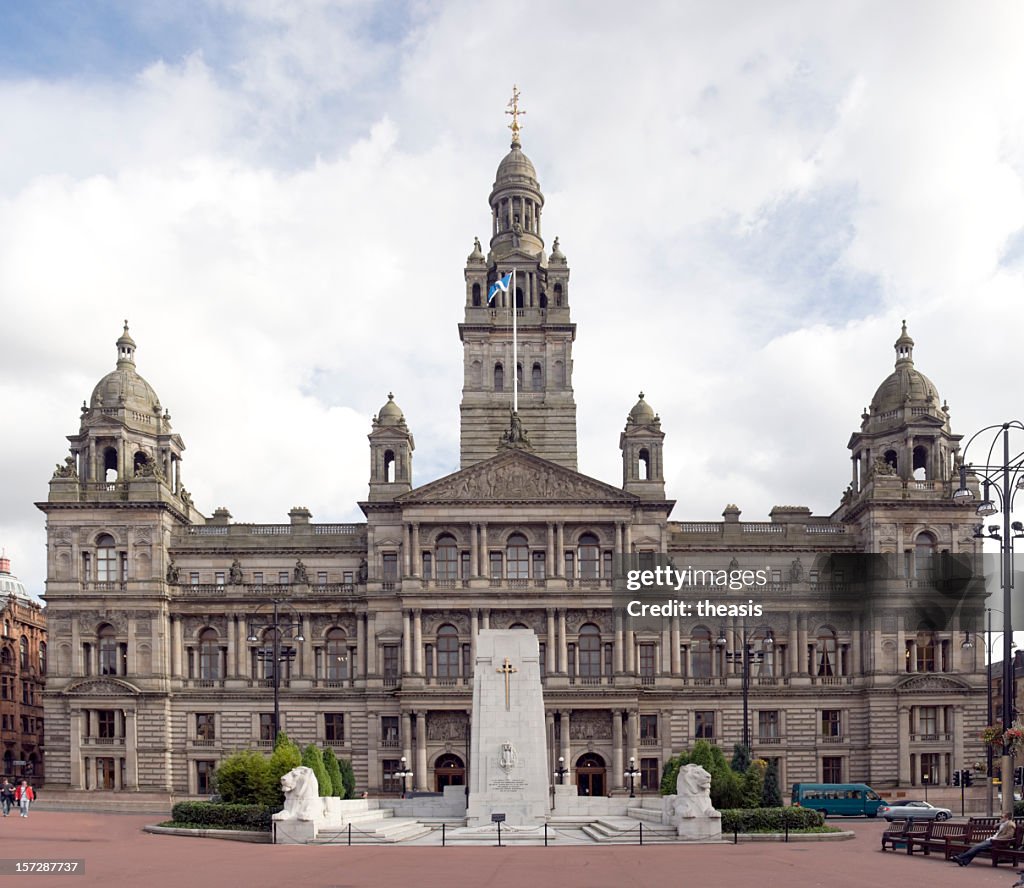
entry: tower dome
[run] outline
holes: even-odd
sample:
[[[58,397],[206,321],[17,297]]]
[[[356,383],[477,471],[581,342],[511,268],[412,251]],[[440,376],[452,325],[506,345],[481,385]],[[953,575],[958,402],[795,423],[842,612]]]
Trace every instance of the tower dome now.
[[[498,258],[516,254],[523,257],[536,257],[542,253],[544,244],[541,235],[541,216],[544,200],[533,164],[522,151],[519,116],[526,113],[518,106],[519,90],[514,88],[508,114],[512,116],[512,139],[509,153],[499,163],[489,201],[492,211],[492,234],[490,245],[493,254]]]
[[[103,377],[93,389],[89,404],[92,409],[123,412],[123,419],[130,425],[136,424],[149,425],[154,417],[161,413],[159,398],[150,384],[136,372],[134,358],[135,344],[129,333],[126,320],[123,332],[117,341],[118,356],[115,369]]]
[[[894,370],[877,389],[871,401],[871,413],[877,416],[901,409],[908,404],[919,407],[930,407],[938,413],[940,401],[937,389],[930,379],[915,368],[912,355],[914,342],[907,332],[906,321],[903,321],[901,334],[894,346],[897,357]]]
[[[377,426],[396,426],[403,425],[405,421],[403,412],[394,400],[393,393],[389,393],[387,402],[383,405],[378,414],[377,421]]]
[[[655,411],[651,407],[644,399],[644,393],[640,392],[638,401],[631,410],[628,417],[628,422],[639,425],[648,424],[654,421],[656,417]]]

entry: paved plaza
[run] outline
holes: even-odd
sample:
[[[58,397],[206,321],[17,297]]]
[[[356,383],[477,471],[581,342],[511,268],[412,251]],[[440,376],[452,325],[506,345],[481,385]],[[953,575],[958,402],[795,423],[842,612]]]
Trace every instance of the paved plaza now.
[[[646,888],[650,886],[750,886],[754,888],[796,888],[856,886],[1010,886],[1015,872],[1006,866],[995,868],[981,858],[967,870],[938,859],[878,851],[882,822],[841,823],[855,830],[857,839],[839,842],[749,843],[734,845],[583,846],[496,848],[276,846],[151,835],[140,829],[157,818],[143,816],[35,811],[27,821],[13,816],[0,822],[3,859],[85,859],[85,874],[60,876],[0,876],[0,883],[41,886],[155,888],[298,885],[304,888],[356,888],[399,885],[414,888],[547,888]]]

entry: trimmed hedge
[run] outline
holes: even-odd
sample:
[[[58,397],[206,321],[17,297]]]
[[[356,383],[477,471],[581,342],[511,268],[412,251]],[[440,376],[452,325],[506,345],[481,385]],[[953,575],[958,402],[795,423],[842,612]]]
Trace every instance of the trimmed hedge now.
[[[722,811],[722,832],[783,832],[788,825],[788,829],[804,829],[824,826],[825,820],[821,812],[813,809],[798,807],[783,807],[781,808],[727,809]]]
[[[204,802],[179,802],[172,807],[172,820],[176,823],[184,823],[214,829],[231,829],[269,832],[271,828],[271,820],[274,809],[266,806]]]

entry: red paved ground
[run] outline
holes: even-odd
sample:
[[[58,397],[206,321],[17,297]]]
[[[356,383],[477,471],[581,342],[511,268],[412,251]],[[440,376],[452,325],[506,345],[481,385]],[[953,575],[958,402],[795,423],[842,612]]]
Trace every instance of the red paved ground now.
[[[980,858],[966,870],[939,859],[878,851],[882,822],[843,822],[858,834],[855,840],[833,843],[748,844],[717,846],[596,846],[495,848],[275,846],[153,835],[139,831],[152,817],[36,811],[27,821],[14,816],[0,821],[0,858],[85,858],[86,874],[71,876],[0,876],[0,885],[21,884],[35,888],[52,885],[72,888],[125,886],[129,888],[230,888],[234,886],[320,888],[362,888],[366,886],[406,886],[410,888],[548,888],[633,888],[690,886],[738,888],[807,888],[814,886],[870,888],[917,888],[921,886],[1010,886],[1015,872],[1006,866],[995,868]]]

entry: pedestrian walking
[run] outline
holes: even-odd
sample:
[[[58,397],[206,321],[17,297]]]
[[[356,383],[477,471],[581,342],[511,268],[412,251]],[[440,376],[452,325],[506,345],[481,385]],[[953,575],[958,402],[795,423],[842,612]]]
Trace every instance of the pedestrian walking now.
[[[18,803],[20,808],[20,816],[26,818],[29,816],[29,808],[30,804],[35,798],[35,794],[33,789],[24,778],[15,791],[15,799]]]
[[[15,789],[8,778],[4,777],[0,789],[0,809],[3,817],[7,817],[14,802],[15,798]]]

